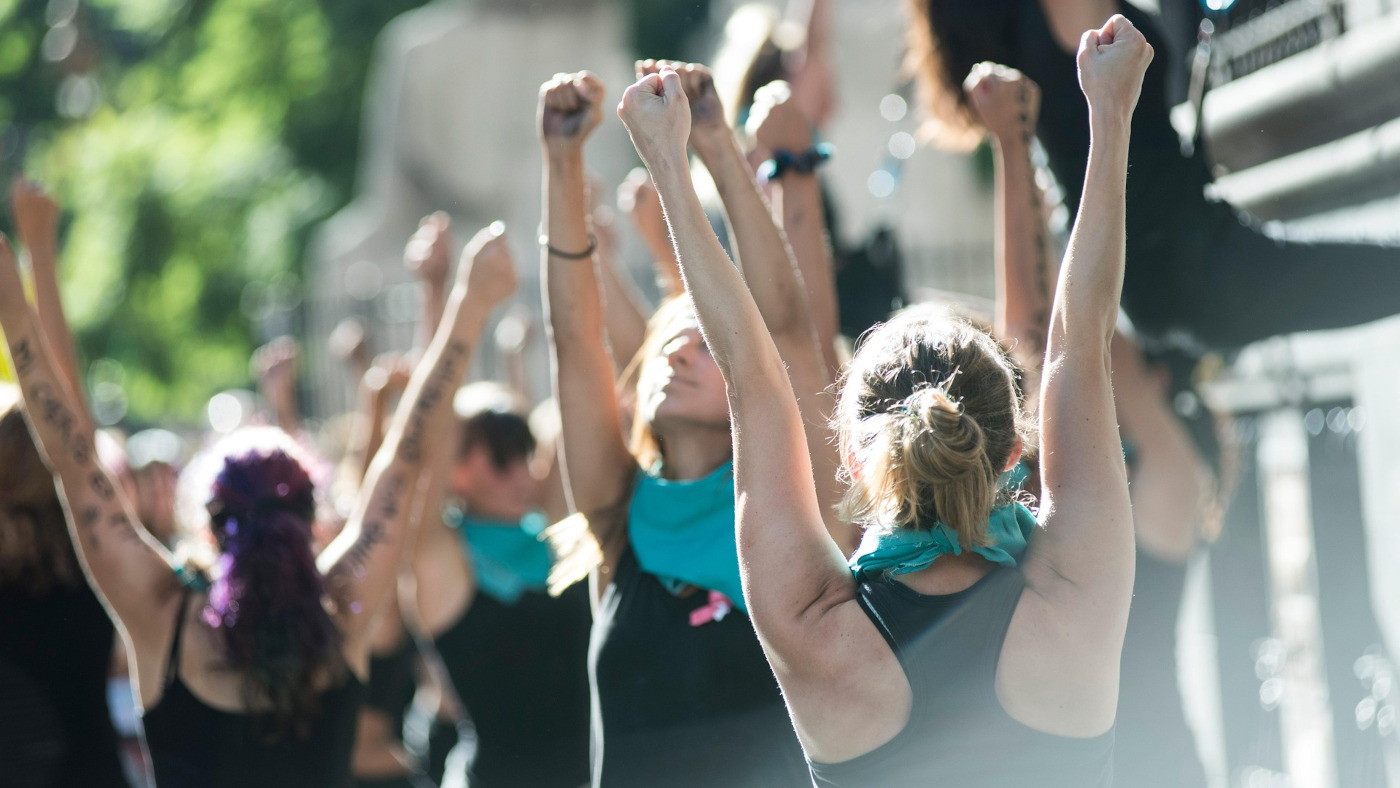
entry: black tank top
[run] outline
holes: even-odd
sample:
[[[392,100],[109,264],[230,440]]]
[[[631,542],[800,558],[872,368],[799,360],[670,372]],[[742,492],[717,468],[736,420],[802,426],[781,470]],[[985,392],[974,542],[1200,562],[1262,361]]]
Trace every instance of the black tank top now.
[[[340,788],[350,785],[350,762],[363,684],[349,671],[343,683],[322,693],[320,714],[306,739],[288,736],[270,742],[266,726],[254,715],[224,711],[210,707],[194,695],[179,677],[180,645],[189,593],[181,604],[168,659],[164,693],[157,703],[143,714],[146,743],[157,785],[161,788]]]
[[[655,577],[641,570],[629,549],[620,560],[613,581],[603,594],[594,624],[589,660],[594,693],[594,785],[609,788],[640,786],[758,788],[810,785],[801,750],[774,677],[747,616],[736,610],[719,620],[692,627],[689,614],[709,601],[703,590],[682,598],[668,592]]]
[[[115,631],[102,605],[85,581],[71,587],[57,587],[38,597],[12,583],[0,589],[0,664],[5,664],[5,680],[0,686],[0,736],[6,744],[26,741],[28,745],[12,757],[0,758],[0,767],[17,785],[127,787],[118,752],[118,738],[112,726],[106,695]]]
[[[870,752],[839,764],[809,763],[815,784],[821,788],[930,786],[942,785],[966,788],[1105,788],[1112,783],[1113,732],[1089,739],[1064,738],[1037,731],[1011,718],[995,695],[995,676],[1003,640],[1025,584],[1019,569],[999,566],[966,590],[950,595],[926,596],[892,580],[861,578],[857,600],[898,658],[913,692],[908,723],[892,740]]]
[[[468,774],[471,788],[577,788],[588,781],[589,735],[589,696],[586,660],[590,616],[586,583],[577,583],[555,599],[542,592],[527,592],[509,606],[479,592],[462,618],[436,638],[435,644],[455,689],[475,727],[478,748]]]

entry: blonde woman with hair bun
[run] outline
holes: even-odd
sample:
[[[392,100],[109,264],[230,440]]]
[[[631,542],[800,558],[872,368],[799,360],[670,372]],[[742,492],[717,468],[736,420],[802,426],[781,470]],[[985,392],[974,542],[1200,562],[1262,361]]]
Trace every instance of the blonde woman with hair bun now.
[[[745,284],[710,232],[683,158],[692,115],[680,75],[667,68],[629,87],[618,110],[658,187],[703,335],[727,383],[734,438],[738,543],[744,598],[818,786],[1109,786],[1111,779],[1119,662],[1133,583],[1134,547],[1131,510],[1110,381],[1110,349],[1123,277],[1124,199],[1130,124],[1153,49],[1130,21],[1116,14],[1102,28],[1084,33],[1077,60],[1093,136],[1082,206],[1048,320],[1048,342],[1040,388],[1042,504],[1038,521],[1009,497],[1021,444],[1013,367],[993,339],[960,322],[910,312],[871,332],[844,379],[837,419],[850,487],[842,509],[866,528],[862,545],[850,563],[826,532],[793,387]]]

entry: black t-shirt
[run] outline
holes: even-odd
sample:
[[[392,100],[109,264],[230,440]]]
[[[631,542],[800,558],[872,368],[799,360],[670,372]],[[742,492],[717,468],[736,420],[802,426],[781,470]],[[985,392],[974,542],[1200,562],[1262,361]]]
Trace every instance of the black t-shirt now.
[[[52,775],[52,782],[34,782],[38,785],[110,787],[127,785],[118,753],[118,737],[112,727],[106,693],[114,640],[114,629],[102,605],[85,582],[71,587],[58,587],[39,597],[13,585],[0,588],[0,663],[5,663],[5,680],[0,683],[0,729],[19,731],[40,739],[22,755],[26,761],[38,758],[31,767]],[[5,769],[22,770],[29,768],[17,761],[0,761]],[[18,781],[28,778],[11,770],[9,778]]]

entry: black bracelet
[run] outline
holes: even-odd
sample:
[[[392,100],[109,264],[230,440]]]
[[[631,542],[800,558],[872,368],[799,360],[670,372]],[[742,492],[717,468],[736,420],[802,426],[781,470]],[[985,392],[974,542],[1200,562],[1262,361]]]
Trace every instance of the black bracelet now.
[[[767,183],[780,178],[788,172],[795,172],[801,174],[811,174],[820,166],[826,163],[832,157],[833,147],[826,143],[820,143],[807,150],[799,153],[783,150],[774,151],[773,158],[761,163],[757,172],[760,182]]]
[[[596,236],[590,234],[588,248],[581,252],[566,252],[550,245],[549,240],[547,236],[540,236],[539,241],[540,245],[546,249],[549,255],[563,259],[570,260],[581,260],[590,258],[596,250],[598,245]]]

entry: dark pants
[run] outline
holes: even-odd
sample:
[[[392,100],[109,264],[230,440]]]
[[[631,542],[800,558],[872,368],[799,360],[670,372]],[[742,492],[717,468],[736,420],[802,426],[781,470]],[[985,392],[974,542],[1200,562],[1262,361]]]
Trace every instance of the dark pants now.
[[[1400,313],[1400,247],[1377,244],[1336,242],[1310,243],[1276,239],[1264,234],[1257,224],[1224,203],[1204,202],[1187,217],[1175,217],[1170,226],[1129,234],[1123,304],[1138,329],[1149,336],[1181,336],[1205,348],[1227,351],[1279,334],[1356,326]]]

